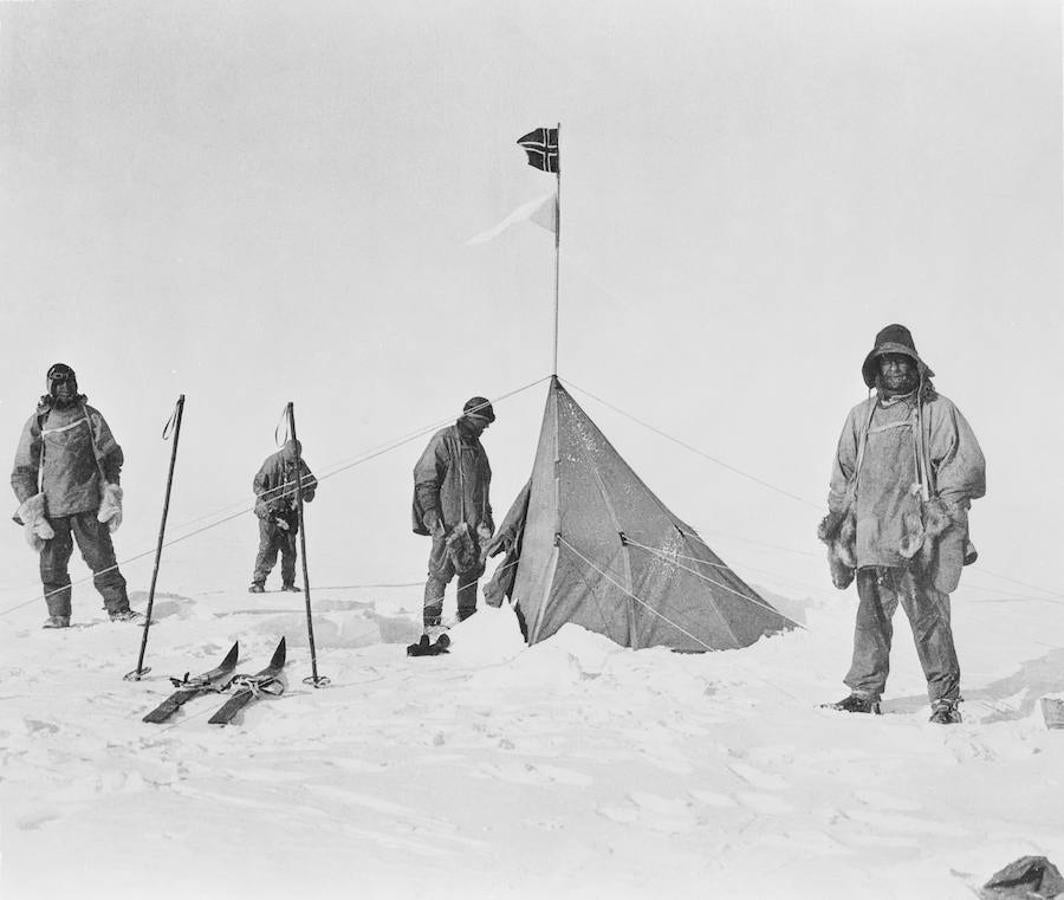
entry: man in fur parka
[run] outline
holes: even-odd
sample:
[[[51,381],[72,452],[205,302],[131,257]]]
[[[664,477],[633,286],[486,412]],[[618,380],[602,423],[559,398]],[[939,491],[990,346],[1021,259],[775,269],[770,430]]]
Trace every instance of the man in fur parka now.
[[[119,571],[111,538],[122,519],[120,473],[125,458],[103,416],[78,391],[76,376],[70,366],[57,362],[46,374],[47,391],[24,427],[15,456],[11,484],[20,505],[14,520],[23,524],[29,544],[39,553],[41,577],[49,615],[44,628],[68,628],[71,615],[71,580],[67,569],[75,540],[84,560],[94,574],[94,585],[103,597],[105,608],[113,621],[135,621],[143,618],[130,609],[125,580]]]
[[[956,406],[934,390],[932,370],[919,358],[909,329],[895,323],[880,330],[862,368],[862,377],[874,394],[851,410],[839,440],[830,483],[828,514],[820,525],[819,536],[827,545],[835,587],[845,588],[856,578],[859,599],[851,667],[844,681],[852,693],[830,707],[847,712],[877,713],[888,675],[894,615],[899,601],[909,618],[932,705],[932,723],[959,723],[959,668],[950,622],[950,594],[958,585],[962,566],[975,561],[976,553],[967,533],[970,502],[985,495],[985,461],[973,431]]]
[[[435,433],[414,468],[413,533],[433,537],[424,596],[423,623],[426,630],[440,625],[446,585],[458,574],[457,613],[460,622],[476,611],[478,581],[485,568],[482,550],[495,532],[489,497],[491,469],[479,436],[496,419],[490,402],[484,397],[473,397],[464,404],[463,412],[455,424]]]
[[[276,563],[279,552],[281,556],[282,591],[299,592],[299,588],[295,585],[298,529],[299,524],[297,487],[301,486],[304,503],[313,502],[318,482],[301,456],[302,446],[298,440],[289,439],[282,448],[264,461],[253,480],[253,489],[256,496],[255,511],[259,521],[259,544],[249,593],[264,593],[266,580]],[[297,467],[301,474],[297,485]]]

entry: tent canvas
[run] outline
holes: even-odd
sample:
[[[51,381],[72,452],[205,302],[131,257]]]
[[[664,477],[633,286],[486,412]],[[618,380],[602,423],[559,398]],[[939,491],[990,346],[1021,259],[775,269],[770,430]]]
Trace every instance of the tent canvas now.
[[[490,602],[500,602],[504,593],[514,601],[530,644],[543,641],[569,621],[607,636],[620,645],[638,648],[661,645],[689,652],[747,647],[763,636],[786,629],[791,624],[732,571],[689,526],[672,514],[627,464],[555,376],[550,384],[532,475],[505,518],[492,545],[493,552],[508,551],[485,590]]]

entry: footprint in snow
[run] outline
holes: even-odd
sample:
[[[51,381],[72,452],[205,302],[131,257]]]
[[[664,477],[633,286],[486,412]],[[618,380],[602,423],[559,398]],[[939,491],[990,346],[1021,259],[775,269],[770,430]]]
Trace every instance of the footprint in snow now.
[[[987,744],[971,736],[956,732],[948,734],[946,744],[950,752],[959,764],[973,760],[981,762],[992,762],[998,760],[998,753]]]

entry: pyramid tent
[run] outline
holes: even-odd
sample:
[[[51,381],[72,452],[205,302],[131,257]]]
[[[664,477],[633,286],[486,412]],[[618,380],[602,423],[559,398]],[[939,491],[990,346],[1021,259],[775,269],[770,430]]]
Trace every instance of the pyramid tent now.
[[[622,646],[640,648],[660,645],[691,652],[746,647],[763,636],[786,629],[792,624],[739,578],[688,526],[672,514],[639,478],[555,377],[549,389],[532,475],[499,528],[493,552],[508,551],[485,592],[490,601],[500,602],[503,593],[513,599],[530,645],[542,641],[570,622],[605,635]]]

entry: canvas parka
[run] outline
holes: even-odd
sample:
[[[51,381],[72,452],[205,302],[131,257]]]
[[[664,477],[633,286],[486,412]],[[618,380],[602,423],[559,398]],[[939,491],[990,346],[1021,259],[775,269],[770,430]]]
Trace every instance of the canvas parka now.
[[[974,560],[976,554],[968,536],[968,512],[971,502],[986,494],[985,459],[970,424],[950,400],[936,392],[918,402],[915,394],[890,403],[876,395],[852,408],[843,427],[832,469],[828,502],[832,513],[843,514],[852,509],[856,517],[856,568],[868,566],[900,567],[909,562],[900,552],[914,517],[920,521],[920,446],[917,440],[921,434],[929,471],[926,479],[931,498],[938,498],[949,516],[950,526],[939,538],[932,579],[938,589],[950,593],[958,583],[962,565]],[[857,472],[861,444],[865,445]]]
[[[86,403],[82,394],[76,403],[61,410],[43,402],[24,426],[16,452],[11,479],[12,488],[20,504],[40,492],[44,494],[46,515],[58,517],[98,511],[101,500],[101,471],[105,482],[118,486],[124,458],[122,451],[101,413]]]
[[[256,495],[255,514],[263,520],[279,517],[295,522],[295,506],[297,499],[296,460],[285,457],[285,451],[281,450],[267,457],[253,479],[253,490]],[[305,502],[313,502],[318,483],[305,461],[301,457],[299,461],[301,476],[303,498]]]
[[[493,532],[494,524],[489,498],[491,471],[486,452],[479,439],[470,435],[463,435],[456,423],[435,433],[414,468],[414,493],[412,505],[412,532],[421,535],[431,534],[424,521],[427,512],[435,510],[445,529],[449,530],[464,521],[474,533],[478,525],[484,525]]]

